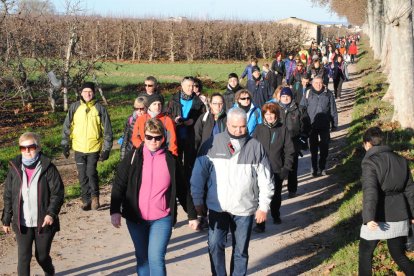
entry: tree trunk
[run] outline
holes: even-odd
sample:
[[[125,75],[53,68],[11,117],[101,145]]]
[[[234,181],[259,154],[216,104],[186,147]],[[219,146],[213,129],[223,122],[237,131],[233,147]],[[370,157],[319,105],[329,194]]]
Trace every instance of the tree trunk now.
[[[391,72],[392,76],[392,84],[394,93],[394,111],[393,120],[398,120],[403,128],[414,128],[414,80],[413,76],[414,68],[414,56],[412,10],[412,0],[392,0],[390,2],[389,19],[392,26],[391,38],[394,48],[392,52],[391,62],[392,62]]]
[[[64,111],[68,111],[68,97],[69,75],[71,60],[77,41],[77,37],[76,28],[71,26],[70,31],[70,37],[68,42],[65,61],[64,65],[63,80],[63,98],[64,104],[63,102],[64,107]]]
[[[370,38],[370,45],[372,48],[373,44],[373,34],[374,20],[373,8],[374,2],[376,0],[367,0],[367,15],[368,31],[368,35]]]
[[[382,46],[383,40],[383,26],[384,22],[383,17],[383,0],[374,0],[373,7],[373,19],[375,23],[374,25],[373,23],[373,38],[372,36],[373,41],[372,46],[374,53],[374,58],[376,59],[380,59],[381,55]]]
[[[267,59],[265,47],[265,42],[263,38],[262,32],[260,31],[259,30],[258,35],[260,48],[262,53],[263,59]]]
[[[169,61],[171,62],[175,62],[175,49],[174,51],[175,45],[175,40],[174,29],[174,25],[171,25],[169,37]]]
[[[152,19],[150,27],[150,36],[149,41],[150,39],[150,45],[148,61],[153,61],[154,55],[154,51],[155,37],[154,22]]]

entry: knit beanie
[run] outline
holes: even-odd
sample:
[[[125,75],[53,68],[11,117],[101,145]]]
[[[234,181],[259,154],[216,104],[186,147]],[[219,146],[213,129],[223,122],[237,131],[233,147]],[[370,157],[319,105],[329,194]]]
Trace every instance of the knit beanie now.
[[[292,98],[293,98],[293,94],[291,89],[289,87],[286,87],[282,88],[282,89],[280,93],[280,96],[287,95],[291,97]]]
[[[164,104],[164,100],[162,96],[156,93],[153,94],[148,96],[147,99],[147,106],[149,107],[152,103],[157,101],[161,102],[162,107]]]
[[[82,93],[83,89],[87,88],[91,89],[95,94],[95,84],[92,82],[86,82],[81,86],[81,90],[80,90]]]
[[[238,78],[238,75],[235,73],[231,73],[228,75],[228,79],[235,78],[239,79]]]

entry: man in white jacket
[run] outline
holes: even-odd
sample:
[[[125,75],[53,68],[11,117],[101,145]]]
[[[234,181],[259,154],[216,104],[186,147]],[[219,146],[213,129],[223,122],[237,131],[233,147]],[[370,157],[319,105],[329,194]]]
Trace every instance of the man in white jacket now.
[[[200,214],[205,210],[204,201],[209,209],[209,226],[208,243],[212,275],[227,275],[225,263],[225,251],[226,237],[230,229],[233,240],[233,251],[230,270],[230,275],[247,275],[248,250],[253,220],[260,223],[265,221],[274,188],[273,179],[268,158],[262,145],[255,139],[248,135],[246,124],[247,118],[244,110],[237,108],[232,108],[227,115],[227,130],[212,137],[203,144],[195,163],[191,179],[191,192],[196,209]]]

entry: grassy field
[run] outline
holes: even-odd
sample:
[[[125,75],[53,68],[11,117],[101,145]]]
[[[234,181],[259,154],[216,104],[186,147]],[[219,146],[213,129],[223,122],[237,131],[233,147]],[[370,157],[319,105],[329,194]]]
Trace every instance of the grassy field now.
[[[226,86],[228,73],[235,72],[240,75],[246,65],[246,62],[218,62],[182,63],[107,63],[103,64],[104,71],[100,72],[98,78],[103,88],[105,95],[109,102],[108,108],[111,119],[114,135],[114,140],[118,139],[122,134],[125,121],[132,111],[132,103],[138,92],[144,90],[143,82],[146,76],[152,75],[159,79],[162,92],[168,101],[170,94],[178,91],[182,77],[190,75],[200,77],[205,84],[205,93],[211,93],[217,91],[224,91]],[[18,154],[17,142],[18,138],[23,132],[32,131],[38,132],[42,137],[43,151],[49,156],[55,156],[61,154],[61,149],[60,145],[62,126],[66,113],[62,111],[53,114],[48,112],[45,106],[47,100],[44,96],[32,103],[35,112],[25,111],[10,115],[15,125],[10,127],[0,138],[2,145],[0,149],[0,183],[4,182],[7,173],[8,161]],[[113,150],[108,161],[103,163],[99,162],[98,171],[102,184],[108,183],[112,177],[119,158],[119,150]],[[79,188],[75,186],[67,189],[67,198],[76,197],[79,193]],[[21,103],[17,100],[7,108],[13,110]],[[71,103],[76,100],[75,94],[70,96]]]
[[[362,147],[362,133],[371,126],[379,126],[386,134],[386,143],[392,146],[394,150],[412,161],[414,157],[414,136],[412,132],[400,129],[397,124],[391,122],[393,109],[390,104],[381,100],[388,88],[385,76],[378,71],[378,61],[374,60],[373,55],[368,46],[368,42],[364,41],[360,48],[360,58],[357,65],[358,73],[365,73],[361,80],[361,85],[356,92],[356,98],[352,116],[352,120],[347,138],[348,144],[344,151],[347,155],[343,162],[335,171],[339,176],[344,187],[344,197],[338,202],[338,220],[335,226],[335,232],[337,236],[332,246],[334,253],[331,258],[324,262],[332,268],[330,275],[356,275],[358,270],[358,247],[359,232],[361,223],[362,197],[361,186],[359,179],[361,172],[360,164],[365,152]],[[380,243],[376,250],[373,265],[376,275],[392,275],[397,269],[396,265],[391,260],[385,243]],[[410,162],[411,168],[414,169],[414,163]]]

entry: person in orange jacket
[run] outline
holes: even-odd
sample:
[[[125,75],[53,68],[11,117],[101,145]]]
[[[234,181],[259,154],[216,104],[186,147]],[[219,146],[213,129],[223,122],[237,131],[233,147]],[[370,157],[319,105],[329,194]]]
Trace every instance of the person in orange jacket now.
[[[355,41],[353,40],[352,39],[351,45],[349,47],[349,53],[351,57],[351,63],[354,63],[355,57],[358,53],[358,49]]]
[[[163,124],[165,128],[166,145],[168,149],[173,155],[178,156],[178,152],[176,132],[176,127],[174,122],[166,113],[162,112],[164,103],[163,97],[157,93],[152,95],[148,96],[148,112],[138,118],[134,126],[132,137],[131,139],[134,147],[138,148],[144,140],[145,130],[145,125],[146,121],[152,118],[156,118],[160,120]]]

